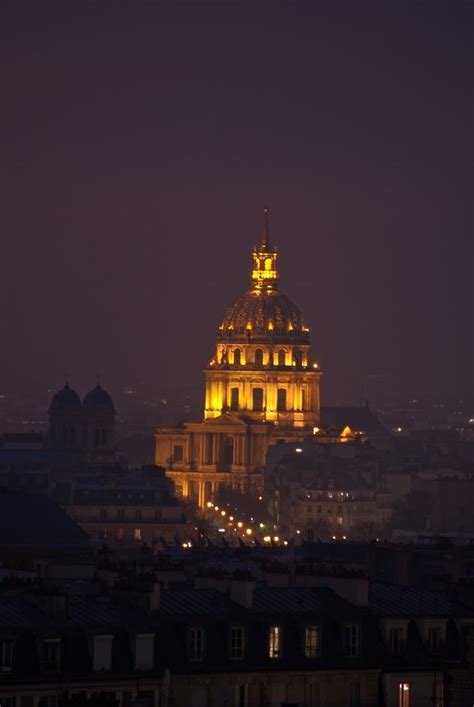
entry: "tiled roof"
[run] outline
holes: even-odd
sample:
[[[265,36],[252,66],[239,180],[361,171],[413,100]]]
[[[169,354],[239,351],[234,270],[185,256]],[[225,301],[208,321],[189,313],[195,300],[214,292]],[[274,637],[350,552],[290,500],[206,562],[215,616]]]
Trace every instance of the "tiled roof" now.
[[[226,594],[213,590],[197,590],[191,589],[179,589],[165,590],[161,592],[160,603],[160,614],[171,616],[206,616],[225,617],[230,607],[234,605]]]
[[[416,617],[443,616],[447,617],[463,615],[468,616],[474,613],[449,597],[448,591],[433,590],[416,587],[408,587],[379,582],[374,582],[371,587],[370,600],[370,608],[373,613],[384,616]]]
[[[90,549],[90,541],[87,535],[59,506],[47,497],[36,495],[27,496],[13,495],[0,495],[0,546],[11,550],[71,551],[86,550]]]
[[[327,588],[280,588],[258,587],[254,594],[253,609],[258,612],[269,613],[299,614],[304,613],[329,614],[340,613],[353,610],[351,605],[341,599],[331,590]]]

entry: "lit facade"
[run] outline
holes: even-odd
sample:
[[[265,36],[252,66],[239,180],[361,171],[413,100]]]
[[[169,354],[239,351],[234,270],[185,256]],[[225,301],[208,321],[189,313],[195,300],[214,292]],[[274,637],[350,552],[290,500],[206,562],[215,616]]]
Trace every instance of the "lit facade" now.
[[[269,242],[268,213],[265,209],[263,232],[260,244],[254,247],[250,289],[227,308],[218,332],[215,352],[205,371],[205,394],[204,421],[184,424],[183,428],[160,428],[156,434],[156,463],[165,467],[180,494],[195,501],[202,506],[215,495],[220,483],[246,490],[262,491],[263,485],[263,469],[268,446],[279,441],[297,441],[320,425],[320,369],[311,354],[309,332],[299,309],[280,290],[276,248]]]

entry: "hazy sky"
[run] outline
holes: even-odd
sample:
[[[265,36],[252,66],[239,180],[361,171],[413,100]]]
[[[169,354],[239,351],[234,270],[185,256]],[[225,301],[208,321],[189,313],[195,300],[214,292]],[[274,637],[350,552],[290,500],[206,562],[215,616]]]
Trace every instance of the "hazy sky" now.
[[[271,208],[271,234],[279,249],[282,290],[299,305],[312,332],[313,347],[324,371],[323,396],[326,401],[351,401],[396,392],[403,396],[440,392],[466,394],[472,390],[472,192],[473,6],[471,2],[245,1],[24,2],[3,0],[0,7],[1,173],[0,386],[61,385],[66,370],[80,388],[100,371],[111,389],[140,380],[158,389],[162,384],[199,385],[226,306],[247,288],[253,243],[259,236],[262,206]]]

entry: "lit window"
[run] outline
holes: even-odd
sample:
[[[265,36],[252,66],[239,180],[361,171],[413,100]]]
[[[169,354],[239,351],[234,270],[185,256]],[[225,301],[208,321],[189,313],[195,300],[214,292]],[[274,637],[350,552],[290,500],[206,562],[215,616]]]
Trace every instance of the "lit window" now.
[[[142,535],[141,528],[135,528],[134,531],[134,539],[137,543],[138,542],[142,540]]]
[[[359,626],[356,624],[349,624],[344,627],[344,652],[346,656],[353,657],[357,656],[359,653]]]
[[[12,669],[13,659],[13,640],[0,640],[0,671],[9,671]]]
[[[189,652],[190,660],[195,661],[201,661],[203,658],[204,649],[204,644],[203,627],[192,627],[190,630],[190,637]]]
[[[236,660],[243,659],[244,655],[244,628],[240,626],[232,626],[230,633],[230,659]]]
[[[399,690],[398,707],[410,707],[410,685],[407,683],[399,683]]]
[[[319,628],[316,626],[307,626],[305,630],[305,658],[316,658],[319,654]]]
[[[269,633],[269,657],[273,659],[281,657],[281,626],[271,626]]]

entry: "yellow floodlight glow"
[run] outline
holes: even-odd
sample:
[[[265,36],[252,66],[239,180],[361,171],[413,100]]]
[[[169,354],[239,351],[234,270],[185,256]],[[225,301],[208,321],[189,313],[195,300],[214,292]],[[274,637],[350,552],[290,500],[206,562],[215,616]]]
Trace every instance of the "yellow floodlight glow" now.
[[[243,527],[243,524],[240,520],[237,524],[238,527],[241,528]]]
[[[207,502],[207,507],[209,508],[213,508],[214,504],[210,501]]]
[[[222,516],[225,516],[226,515],[226,511],[224,510],[222,510],[221,513]]]
[[[279,542],[280,538],[279,540],[279,536],[275,535],[273,539],[275,543]]]
[[[268,536],[264,536],[263,541],[268,543],[271,542],[271,536],[267,535]]]
[[[246,530],[246,534],[249,535],[253,534],[252,533],[252,529],[248,528]]]

